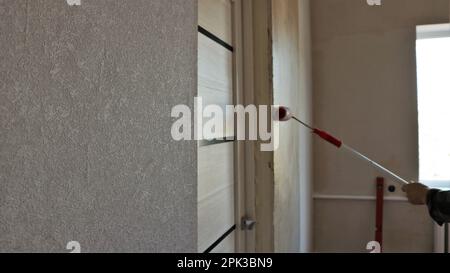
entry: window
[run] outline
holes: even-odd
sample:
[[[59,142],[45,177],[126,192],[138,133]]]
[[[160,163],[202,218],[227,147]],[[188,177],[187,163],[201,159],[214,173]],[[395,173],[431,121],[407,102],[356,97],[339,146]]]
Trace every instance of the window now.
[[[417,61],[418,101],[419,137],[419,180],[424,183],[432,187],[443,188],[450,188],[450,24],[435,25],[417,26],[417,33],[416,49]]]

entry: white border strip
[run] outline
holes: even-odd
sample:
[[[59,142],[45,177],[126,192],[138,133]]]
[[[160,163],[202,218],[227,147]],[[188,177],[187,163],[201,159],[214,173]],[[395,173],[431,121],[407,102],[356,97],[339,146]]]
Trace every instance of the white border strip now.
[[[450,37],[450,24],[446,23],[448,24],[442,24],[424,25],[420,25],[416,27],[416,34],[417,40],[424,39],[441,38]]]

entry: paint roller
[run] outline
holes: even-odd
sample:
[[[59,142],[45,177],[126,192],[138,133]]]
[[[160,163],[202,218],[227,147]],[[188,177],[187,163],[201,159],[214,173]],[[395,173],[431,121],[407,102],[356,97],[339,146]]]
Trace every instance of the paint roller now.
[[[344,149],[350,152],[350,153],[367,162],[379,170],[391,177],[396,181],[402,184],[409,184],[409,182],[383,166],[366,156],[354,149],[344,143],[339,139],[327,132],[313,127],[299,119],[295,117],[291,111],[288,107],[281,106],[276,109],[275,114],[276,114],[275,119],[279,121],[284,122],[288,121],[292,119],[296,121],[305,127],[312,131],[312,133],[329,143],[333,145],[339,149]]]

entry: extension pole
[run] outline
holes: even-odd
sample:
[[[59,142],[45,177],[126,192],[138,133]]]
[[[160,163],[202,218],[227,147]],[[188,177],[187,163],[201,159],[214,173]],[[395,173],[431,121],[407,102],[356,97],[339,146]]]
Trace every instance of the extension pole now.
[[[288,107],[279,107],[277,110],[277,115],[275,118],[279,121],[287,121],[291,119],[295,120],[303,126],[311,130],[317,136],[333,145],[339,149],[344,149],[350,152],[354,155],[363,160],[367,162],[379,170],[391,177],[396,181],[402,184],[409,184],[409,182],[388,169],[354,149],[347,145],[337,138],[333,136],[325,131],[315,128],[295,117],[292,113]]]

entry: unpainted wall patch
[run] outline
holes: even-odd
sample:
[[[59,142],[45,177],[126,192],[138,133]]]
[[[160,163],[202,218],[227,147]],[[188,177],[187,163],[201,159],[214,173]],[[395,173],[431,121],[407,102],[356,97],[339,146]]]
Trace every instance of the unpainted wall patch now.
[[[81,0],[66,0],[67,4],[70,6],[80,6],[81,4]]]

